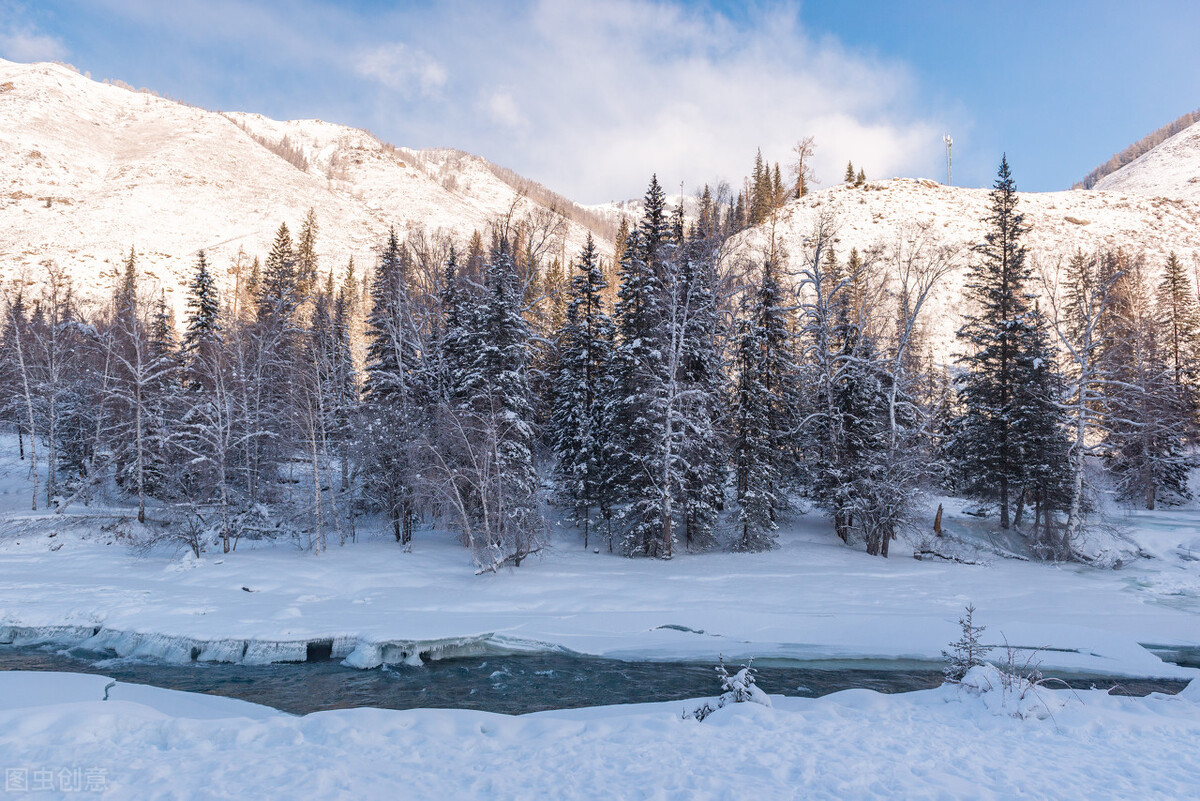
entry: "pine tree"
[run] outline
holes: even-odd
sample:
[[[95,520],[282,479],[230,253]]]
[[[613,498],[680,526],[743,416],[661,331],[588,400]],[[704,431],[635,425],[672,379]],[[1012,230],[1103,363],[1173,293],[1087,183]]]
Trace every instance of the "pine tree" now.
[[[415,496],[417,467],[418,437],[424,423],[421,413],[425,388],[422,384],[421,348],[410,295],[410,261],[408,251],[399,244],[396,232],[392,229],[380,258],[371,289],[371,310],[367,320],[367,355],[365,377],[365,450],[369,455],[368,490],[375,503],[384,510],[391,524],[396,541],[406,546],[411,543],[416,516]]]
[[[618,337],[614,360],[614,494],[623,501],[624,549],[628,554],[667,555],[671,520],[663,514],[664,502],[668,507],[673,497],[671,490],[662,485],[664,434],[669,424],[664,398],[667,373],[665,362],[669,324],[666,307],[668,267],[663,253],[669,238],[664,211],[664,196],[654,177],[645,197],[645,214],[627,241],[621,269],[621,282],[614,311]]]
[[[757,150],[749,194],[750,200],[748,218],[748,224],[752,226],[759,224],[768,218],[774,207],[774,194],[770,169],[763,161],[761,150]]]
[[[860,187],[864,185],[866,181],[865,171],[860,168],[854,180],[855,186]]]
[[[1107,379],[1105,383],[1108,463],[1117,480],[1119,497],[1143,503],[1148,510],[1160,503],[1178,503],[1190,497],[1187,481],[1191,464],[1186,448],[1191,427],[1189,411],[1180,405],[1174,382],[1174,367],[1164,342],[1168,337],[1155,314],[1141,259],[1131,259],[1123,254],[1119,257],[1119,273],[1114,285],[1112,308],[1103,356]]]
[[[257,317],[260,325],[273,325],[282,331],[291,329],[295,324],[294,316],[300,302],[298,260],[287,225],[283,223],[278,230],[259,283],[257,301]]]
[[[1072,549],[1083,529],[1087,503],[1085,496],[1088,488],[1086,458],[1099,452],[1100,433],[1105,430],[1103,410],[1106,376],[1103,361],[1104,335],[1110,315],[1116,270],[1106,264],[1113,260],[1112,254],[1098,253],[1086,254],[1079,250],[1067,263],[1065,284],[1060,302],[1056,285],[1049,286],[1046,295],[1054,310],[1054,329],[1066,354],[1064,376],[1066,387],[1063,407],[1069,434],[1067,518],[1063,534],[1063,547]]]
[[[1063,403],[1063,380],[1056,367],[1058,357],[1051,344],[1047,324],[1039,309],[1034,308],[1026,317],[1026,325],[1022,327],[1016,371],[1013,428],[1019,439],[1020,459],[1024,466],[1024,478],[1018,498],[1015,525],[1021,527],[1024,506],[1032,504],[1034,508],[1032,535],[1035,549],[1045,556],[1066,557],[1070,555],[1070,542],[1056,520],[1056,512],[1069,510],[1071,477],[1069,458],[1070,444],[1067,432],[1067,419]]]
[[[149,492],[156,495],[167,491],[171,462],[173,415],[178,407],[181,370],[181,356],[176,336],[174,314],[167,303],[164,290],[156,302],[150,324],[149,341],[149,359],[153,369],[148,377],[147,470],[147,484]]]
[[[243,426],[249,437],[250,450],[246,472],[248,493],[252,499],[277,485],[272,474],[282,464],[297,428],[298,411],[292,378],[297,372],[301,334],[299,311],[301,299],[295,250],[286,224],[281,224],[263,269],[257,295],[255,320],[251,330],[252,348],[243,367],[245,400]]]
[[[747,309],[739,322],[736,361],[736,384],[733,413],[732,442],[739,535],[734,550],[749,551],[767,550],[776,546],[776,510],[781,504],[776,454],[773,450],[770,433],[775,428],[770,413],[773,399],[763,380],[763,373],[765,344]]]
[[[1159,323],[1164,332],[1164,346],[1168,354],[1177,405],[1186,413],[1193,425],[1188,437],[1194,439],[1197,433],[1195,426],[1200,409],[1200,312],[1195,292],[1179,258],[1173,251],[1168,257],[1158,289],[1157,308]]]
[[[613,323],[604,310],[602,294],[606,284],[600,270],[595,244],[589,234],[572,279],[564,323],[559,335],[561,353],[554,389],[553,440],[563,489],[571,502],[573,522],[584,531],[584,548],[588,547],[593,508],[606,520],[611,517],[611,498],[607,497],[610,451],[608,447],[610,399],[609,394],[613,337]]]
[[[614,243],[614,252],[613,259],[602,272],[605,282],[610,288],[615,286],[617,282],[616,268],[623,262],[625,255],[624,249],[630,233],[629,220],[623,215],[619,223]]]
[[[999,502],[1000,526],[1006,529],[1010,526],[1010,505],[1026,478],[1028,466],[1021,451],[1026,432],[1020,425],[1032,418],[1020,405],[1031,396],[1020,391],[1023,361],[1028,361],[1030,311],[1027,286],[1031,275],[1021,240],[1027,229],[1006,158],[1002,160],[990,199],[985,242],[973,248],[979,259],[972,264],[966,288],[978,311],[964,323],[957,336],[969,351],[959,362],[967,369],[959,381],[958,394],[962,410],[950,450],[955,456],[960,483],[969,494]]]
[[[847,184],[852,184],[855,182],[856,176],[852,162],[853,161],[848,161],[844,177],[844,182]]]
[[[774,261],[768,260],[764,264],[752,311],[753,327],[761,347],[759,369],[759,378],[767,394],[768,405],[766,434],[770,451],[784,485],[795,479],[800,456],[793,433],[799,422],[800,391],[797,383],[799,376],[794,343],[794,309],[787,304]],[[779,491],[776,495],[776,511],[782,511],[786,503],[786,493]]]
[[[688,548],[707,548],[715,543],[715,522],[723,504],[725,479],[722,467],[726,461],[720,420],[725,416],[724,400],[726,396],[724,368],[717,337],[720,326],[717,292],[716,256],[704,240],[694,239],[676,253],[673,287],[673,316],[679,329],[678,352],[673,404],[682,436],[678,451],[681,462],[681,491],[678,504],[682,520],[684,541]]]
[[[982,665],[991,647],[982,645],[980,638],[986,627],[973,624],[974,605],[967,605],[964,616],[959,619],[961,630],[960,638],[952,644],[950,651],[943,651],[942,656],[948,662],[943,671],[945,677],[952,682],[961,681],[969,670]]]
[[[854,251],[844,269],[831,257],[827,263],[823,290],[825,308],[806,309],[808,337],[814,349],[823,341],[829,352],[819,355],[813,387],[819,412],[813,427],[818,436],[809,455],[813,496],[834,518],[835,530],[844,541],[849,541],[851,532],[858,531],[866,542],[869,554],[886,556],[891,534],[887,527],[891,521],[879,518],[880,504],[877,495],[886,466],[886,387],[881,377],[880,355],[871,336],[862,328],[865,317],[862,262]],[[807,279],[814,288],[818,281],[810,274]]]
[[[175,377],[174,336],[164,302],[154,310],[139,297],[135,252],[131,250],[114,293],[111,320],[102,330],[97,356],[103,358],[103,371],[90,370],[85,358],[79,361],[78,388],[72,393],[74,410],[65,418],[64,432],[74,427],[73,437],[64,449],[81,468],[82,490],[99,479],[100,465],[94,457],[105,439],[115,465],[115,476],[118,486],[137,497],[139,522],[145,522],[147,499],[162,491],[165,477],[166,413]],[[88,393],[88,386],[96,383],[96,405],[88,410],[78,404]],[[89,436],[79,427],[85,424],[95,433]]]
[[[204,365],[211,363],[213,354],[205,352],[220,347],[219,296],[203,250],[197,254],[196,272],[189,286],[187,305],[187,321],[182,348],[185,364],[185,382],[192,388],[199,386],[206,376],[211,377]]]
[[[314,208],[310,207],[307,212],[295,249],[296,290],[298,304],[303,304],[312,297],[316,289],[319,267],[316,249],[316,240],[318,229]]]
[[[537,483],[533,462],[533,408],[527,373],[530,332],[521,312],[521,291],[507,240],[497,238],[486,268],[485,292],[480,301],[472,341],[471,360],[463,376],[461,387],[469,420],[468,443],[474,469],[472,482],[480,502],[475,519],[461,521],[465,529],[479,533],[473,544],[481,569],[493,570],[510,563],[519,566],[527,556],[539,548],[541,523],[536,495]]]

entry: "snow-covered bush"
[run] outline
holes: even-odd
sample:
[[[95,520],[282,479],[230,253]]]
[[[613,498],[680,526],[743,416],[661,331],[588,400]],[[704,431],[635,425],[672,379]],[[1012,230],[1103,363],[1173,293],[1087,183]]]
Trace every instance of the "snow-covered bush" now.
[[[730,675],[727,670],[722,656],[716,669],[723,691],[714,703],[706,702],[691,712],[684,712],[684,719],[693,718],[698,721],[702,721],[716,710],[732,703],[755,703],[768,707],[772,706],[770,699],[756,684],[751,659],[734,674]]]
[[[980,644],[980,636],[986,627],[973,625],[974,605],[967,605],[964,616],[959,619],[961,630],[960,639],[950,644],[950,650],[943,650],[942,655],[948,662],[942,670],[947,680],[953,682],[961,681],[971,669],[985,664],[984,659],[992,647]]]
[[[971,694],[982,698],[985,705],[993,714],[1001,714],[1023,719],[1034,717],[1040,719],[1052,716],[1054,712],[1065,706],[1066,701],[1053,691],[1045,688],[1040,672],[1025,674],[1018,671],[1008,672],[988,663],[971,668],[958,685]]]

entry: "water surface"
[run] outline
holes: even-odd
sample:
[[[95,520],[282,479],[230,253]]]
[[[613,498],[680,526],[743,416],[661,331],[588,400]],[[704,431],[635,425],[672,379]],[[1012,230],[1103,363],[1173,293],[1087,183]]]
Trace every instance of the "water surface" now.
[[[332,660],[255,666],[215,663],[174,664],[140,659],[114,659],[98,654],[43,647],[0,646],[0,670],[70,671],[107,675],[119,681],[238,698],[300,715],[320,710],[366,706],[396,709],[427,708],[463,708],[512,714],[599,705],[680,700],[716,695],[720,690],[713,664],[682,662],[633,662],[556,654],[461,658],[433,661],[418,667],[399,665],[370,670],[352,669]],[[877,662],[866,668],[805,666],[801,663],[756,665],[758,685],[771,694],[814,697],[850,688],[865,688],[889,693],[936,688],[943,681],[939,665],[908,662],[891,669]],[[1177,692],[1187,684],[1183,681],[1066,677],[1075,688],[1117,687],[1116,693],[1142,695],[1153,691]]]

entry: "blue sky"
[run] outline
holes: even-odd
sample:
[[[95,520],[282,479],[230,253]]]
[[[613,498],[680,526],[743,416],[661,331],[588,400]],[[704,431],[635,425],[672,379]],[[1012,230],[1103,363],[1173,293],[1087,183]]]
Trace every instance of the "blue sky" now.
[[[406,146],[452,146],[478,153],[588,203],[640,194],[652,170],[669,186],[738,179],[751,167],[755,148],[786,164],[794,141],[810,133],[817,139],[817,174],[825,186],[838,180],[848,158],[874,178],[902,175],[944,178],[943,132],[954,136],[955,184],[987,185],[1006,150],[1021,189],[1063,189],[1130,142],[1200,105],[1200,2],[979,2],[837,2],[775,3],[528,0],[524,2],[411,4],[367,0],[333,3],[316,0],[0,0],[0,56],[13,60],[61,59],[100,79],[117,79],[212,109],[257,111],[278,118],[316,117],[369,129],[387,141]]]

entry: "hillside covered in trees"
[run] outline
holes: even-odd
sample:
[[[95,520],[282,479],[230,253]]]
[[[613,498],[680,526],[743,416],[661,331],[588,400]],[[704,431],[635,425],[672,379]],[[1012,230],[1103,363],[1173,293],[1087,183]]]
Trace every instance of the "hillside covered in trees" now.
[[[989,196],[983,239],[965,253],[922,228],[884,247],[838,252],[834,218],[820,217],[800,252],[769,251],[753,261],[731,257],[739,216],[705,188],[690,223],[652,179],[639,218],[615,245],[617,263],[606,262],[590,237],[565,271],[538,247],[537,229],[516,218],[499,219],[487,232],[385,238],[372,270],[349,265],[340,281],[317,255],[321,223],[311,211],[295,236],[281,224],[266,260],[253,263],[234,293],[219,291],[205,253],[196,256],[183,321],[147,283],[132,249],[109,302],[90,312],[80,305],[70,274],[53,266],[39,289],[16,286],[6,291],[2,367],[6,414],[34,471],[45,462],[45,486],[34,485],[31,505],[55,508],[118,496],[194,550],[234,550],[240,538],[291,538],[316,551],[385,529],[405,548],[425,530],[454,530],[484,572],[520,563],[547,545],[554,508],[573,522],[582,546],[666,559],[682,550],[771,550],[780,522],[812,504],[830,516],[832,536],[885,557],[897,537],[929,527],[913,516],[921,493],[957,492],[994,508],[1000,528],[1018,531],[1031,555],[1089,559],[1079,543],[1095,506],[1088,463],[1102,461],[1122,498],[1152,508],[1185,500],[1196,435],[1200,321],[1191,264],[1175,254],[1153,266],[1132,241],[1126,247],[1062,253],[1056,268],[1036,273],[1023,243],[1031,226],[1006,161]],[[954,361],[936,358],[927,335],[930,298],[965,264],[967,297]],[[772,197],[779,181],[760,178]]]

